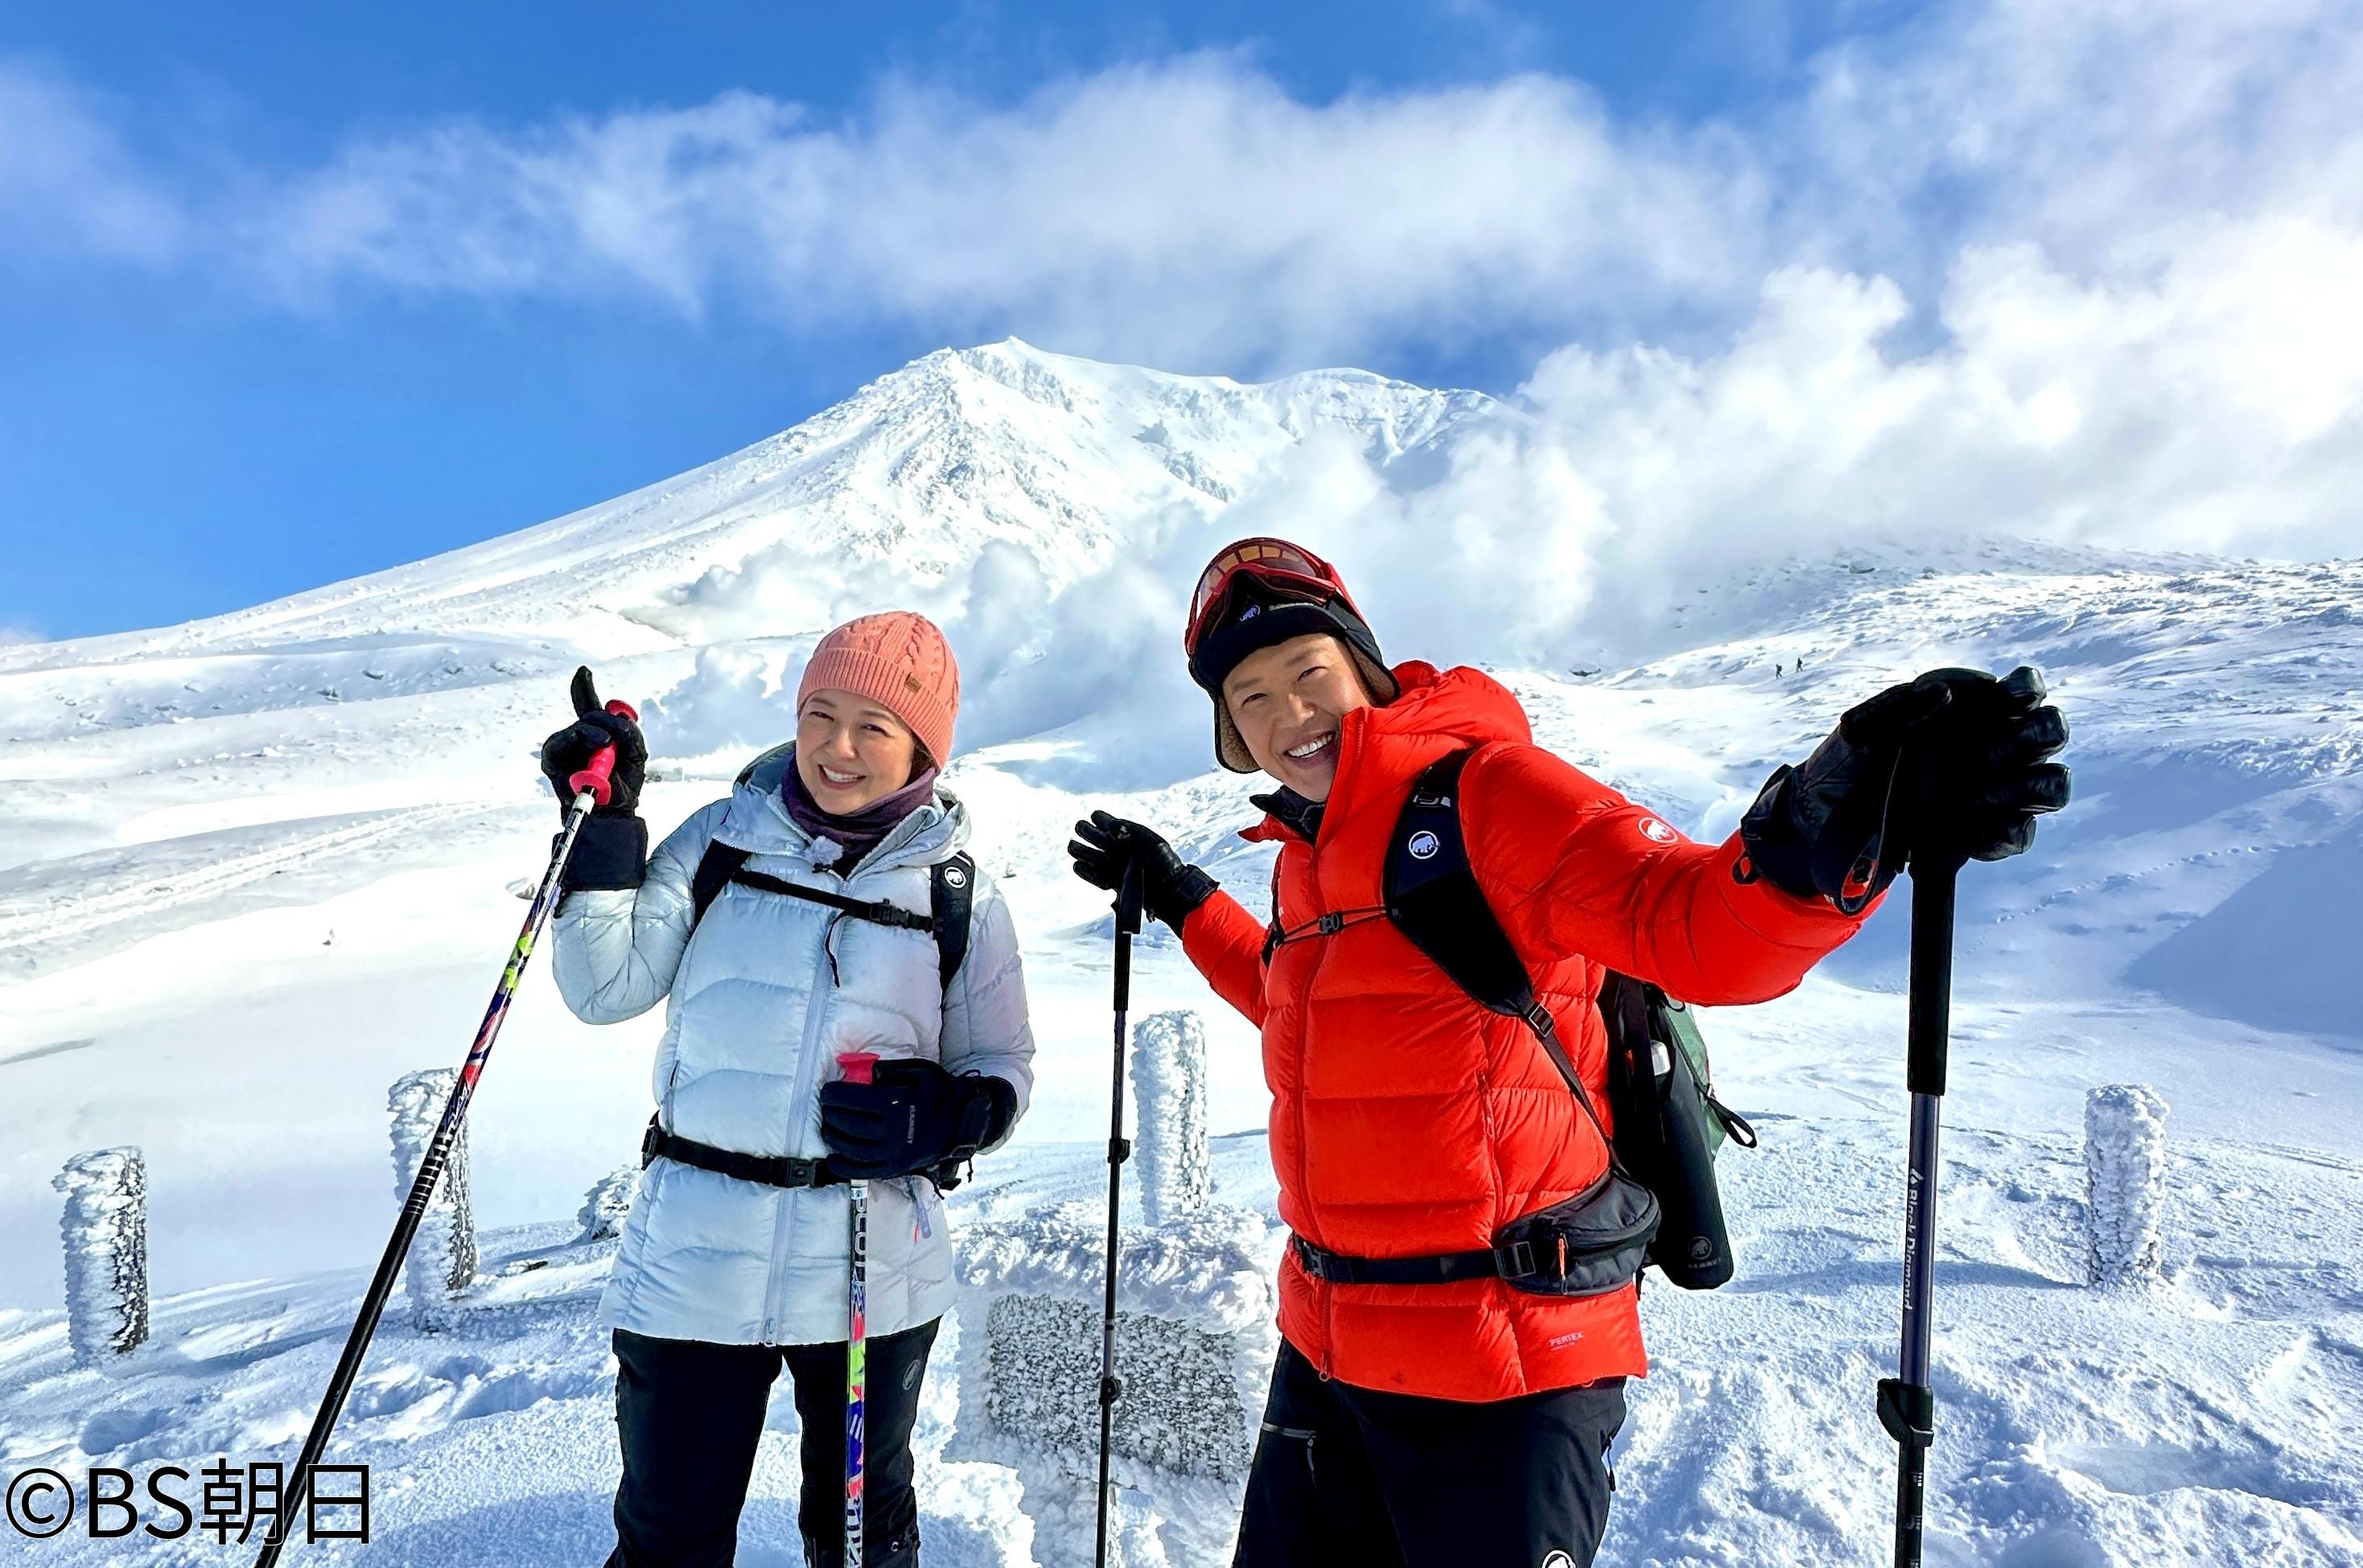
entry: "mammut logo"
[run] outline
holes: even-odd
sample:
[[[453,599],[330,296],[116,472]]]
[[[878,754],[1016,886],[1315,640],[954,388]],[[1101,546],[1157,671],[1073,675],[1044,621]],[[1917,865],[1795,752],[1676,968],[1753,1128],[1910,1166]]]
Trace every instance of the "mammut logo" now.
[[[1574,1561],[1570,1554],[1564,1551],[1553,1551],[1541,1562],[1540,1568],[1576,1568]]]
[[[1436,833],[1422,829],[1410,839],[1407,845],[1408,851],[1414,859],[1426,860],[1433,858],[1440,850],[1440,840]]]
[[[968,874],[964,869],[957,865],[948,865],[944,871],[943,879],[947,886],[956,889],[963,887],[968,884]]]
[[[1639,824],[1639,830],[1644,837],[1659,843],[1671,843],[1677,840],[1678,836],[1674,829],[1661,820],[1652,817],[1644,817]]]

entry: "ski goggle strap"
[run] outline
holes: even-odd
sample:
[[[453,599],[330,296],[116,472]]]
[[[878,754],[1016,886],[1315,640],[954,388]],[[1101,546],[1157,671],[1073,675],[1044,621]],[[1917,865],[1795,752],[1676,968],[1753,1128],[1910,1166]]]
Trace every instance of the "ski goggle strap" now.
[[[1224,605],[1235,582],[1243,575],[1278,595],[1320,603],[1334,598],[1343,601],[1358,617],[1360,614],[1333,567],[1320,558],[1288,541],[1269,538],[1242,540],[1221,551],[1203,572],[1193,596],[1191,614],[1184,639],[1185,651],[1193,651],[1213,614]]]

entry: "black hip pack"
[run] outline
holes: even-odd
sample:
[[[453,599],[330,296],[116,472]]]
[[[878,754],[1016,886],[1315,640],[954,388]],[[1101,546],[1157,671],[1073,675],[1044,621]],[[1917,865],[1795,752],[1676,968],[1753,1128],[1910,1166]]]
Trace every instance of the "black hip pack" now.
[[[1620,1136],[1611,1139],[1520,959],[1488,906],[1469,862],[1458,806],[1459,777],[1472,751],[1460,751],[1434,763],[1416,781],[1390,841],[1383,879],[1385,917],[1470,997],[1492,1013],[1518,1018],[1532,1030],[1609,1153],[1609,1167],[1587,1191],[1503,1226],[1489,1249],[1412,1258],[1366,1259],[1328,1252],[1297,1238],[1292,1247],[1304,1272],[1338,1284],[1424,1284],[1494,1276],[1530,1295],[1591,1296],[1619,1289],[1654,1262],[1670,1282],[1687,1288],[1713,1288],[1732,1277],[1732,1262],[1711,1161],[1725,1136],[1753,1148],[1753,1130],[1708,1094],[1704,1046],[1686,1011],[1654,986],[1611,972],[1600,1001],[1609,1037],[1609,1083]],[[1275,912],[1272,946],[1303,934],[1281,931]]]

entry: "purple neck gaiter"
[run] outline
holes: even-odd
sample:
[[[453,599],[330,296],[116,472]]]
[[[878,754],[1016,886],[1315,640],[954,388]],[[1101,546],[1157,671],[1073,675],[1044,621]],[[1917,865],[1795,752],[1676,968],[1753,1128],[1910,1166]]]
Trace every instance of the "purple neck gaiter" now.
[[[915,810],[930,801],[938,770],[930,765],[901,789],[877,800],[855,813],[841,815],[827,812],[815,802],[795,766],[792,750],[782,788],[785,807],[791,819],[807,833],[837,843],[842,851],[838,862],[849,871]]]

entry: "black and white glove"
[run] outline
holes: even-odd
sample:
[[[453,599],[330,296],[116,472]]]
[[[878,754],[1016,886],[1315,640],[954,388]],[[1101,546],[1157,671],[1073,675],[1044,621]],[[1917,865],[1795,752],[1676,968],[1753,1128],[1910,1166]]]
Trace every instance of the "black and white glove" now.
[[[1015,1090],[1005,1080],[991,1074],[955,1075],[932,1060],[896,1058],[877,1062],[868,1084],[839,1080],[824,1084],[819,1091],[823,1135],[830,1149],[829,1166],[846,1176],[877,1180],[933,1172],[966,1160],[1007,1134],[1016,1114]]]
[[[2052,759],[2068,743],[2068,724],[2035,669],[2024,665],[2001,681],[1980,670],[1941,669],[1890,688],[1850,710],[1801,767],[1783,766],[1769,779],[1740,827],[1754,872],[1797,896],[1828,898],[1847,913],[1858,912],[1914,859],[2000,860],[2031,848],[2037,817],[2063,808],[2070,795],[2069,772]]]
[[[638,888],[643,883],[648,849],[647,828],[636,811],[645,780],[648,750],[638,722],[624,715],[605,711],[588,666],[577,669],[570,687],[575,722],[548,737],[540,750],[541,767],[558,797],[562,814],[571,807],[575,793],[571,782],[604,749],[614,748],[607,804],[594,806],[580,830],[563,878],[564,891]]]
[[[1138,868],[1145,911],[1178,933],[1189,916],[1219,887],[1213,877],[1199,868],[1182,862],[1165,839],[1141,824],[1094,810],[1090,818],[1075,823],[1075,839],[1068,845],[1075,874],[1089,884],[1112,892],[1118,890],[1128,866]]]

